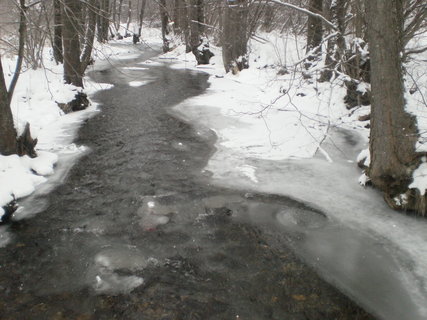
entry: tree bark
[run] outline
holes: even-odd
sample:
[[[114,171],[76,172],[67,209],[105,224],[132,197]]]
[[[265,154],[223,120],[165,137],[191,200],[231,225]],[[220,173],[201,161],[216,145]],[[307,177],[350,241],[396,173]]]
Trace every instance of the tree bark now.
[[[119,30],[121,22],[121,14],[122,10],[123,0],[119,0],[119,5],[117,17],[116,28],[117,32],[119,32]]]
[[[412,179],[412,173],[419,160],[415,152],[415,144],[418,138],[415,118],[404,110],[405,104],[401,62],[403,17],[402,12],[402,6],[403,0],[365,0],[367,22],[371,64],[372,107],[371,116],[371,128],[370,143],[371,163],[367,172],[374,186],[385,192],[388,196],[393,197],[406,191]]]
[[[144,17],[146,4],[146,0],[142,0],[141,3],[141,7],[139,15],[139,20],[138,37],[140,37],[141,36],[142,26],[143,21]]]
[[[132,4],[131,0],[128,0],[128,14],[126,28],[125,32],[125,36],[129,36],[129,28],[132,16]]]
[[[232,5],[226,0],[223,15],[222,49],[224,66],[227,72],[231,71],[235,73],[249,67],[247,57],[247,43],[249,38],[248,25],[248,16],[249,4],[247,0],[240,0],[234,1]]]
[[[0,133],[1,131],[0,140],[0,154],[5,155],[10,155],[16,153],[17,149],[17,133],[13,121],[13,116],[11,111],[7,88],[5,82],[1,59],[0,55]]]
[[[181,1],[179,0],[174,0],[173,15],[174,24],[173,25],[174,33],[177,34],[181,33],[180,18],[180,9]]]
[[[309,15],[307,22],[307,46],[306,51],[307,53],[313,49],[319,46],[322,40],[323,34],[322,20],[314,16]],[[315,13],[320,14],[322,13],[323,5],[323,0],[310,0],[308,7],[308,10]]]
[[[168,31],[167,27],[168,23],[168,17],[166,9],[166,0],[160,0],[159,2],[159,6],[161,22],[162,33],[163,45],[163,52],[167,52],[170,50],[169,45],[169,40],[167,39]]]
[[[83,82],[82,78],[83,72],[80,60],[80,45],[79,32],[80,14],[81,10],[80,1],[72,0],[63,0],[62,16],[63,22],[63,47],[64,69],[64,78],[65,82],[79,87],[83,87]]]
[[[60,0],[53,0],[54,10],[54,27],[53,48],[53,52],[54,58],[57,64],[59,63],[63,63],[63,58],[62,37],[62,26],[61,11],[61,7]]]
[[[99,42],[104,42],[108,41],[109,18],[109,0],[98,0],[98,5],[99,7],[97,19],[97,38]],[[120,24],[120,15],[118,18]]]
[[[189,20],[190,28],[190,46],[192,51],[197,50],[197,48],[200,44],[201,25],[197,22],[203,22],[203,1],[201,0],[189,0],[190,8]]]
[[[209,49],[208,43],[204,43],[201,36],[203,31],[204,17],[204,4],[203,0],[190,0],[190,22],[190,48],[196,59],[198,64],[209,64],[210,58],[214,55]]]
[[[14,73],[8,89],[8,100],[9,104],[10,104],[18,79],[20,75],[23,59],[24,57],[25,41],[27,30],[26,11],[25,0],[20,0],[20,13],[19,34],[19,38],[18,53],[16,65]]]
[[[90,63],[94,40],[95,36],[97,11],[96,0],[88,0],[87,5],[87,17],[86,15],[87,22],[85,35],[84,40],[84,46],[82,51],[81,60],[81,64],[82,74],[87,67]]]

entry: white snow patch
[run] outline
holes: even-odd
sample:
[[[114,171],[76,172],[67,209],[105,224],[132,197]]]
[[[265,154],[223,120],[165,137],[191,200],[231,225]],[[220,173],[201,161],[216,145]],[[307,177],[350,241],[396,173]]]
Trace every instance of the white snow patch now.
[[[415,171],[414,169],[413,176],[413,181],[409,186],[409,188],[414,189],[418,189],[421,195],[424,196],[427,188],[427,166],[426,159],[427,158],[423,157],[423,161]]]
[[[357,157],[357,161],[359,164],[362,160],[363,162],[364,163],[361,163],[367,167],[371,166],[370,165],[370,153],[369,148],[365,148],[367,149],[363,149],[358,155]]]

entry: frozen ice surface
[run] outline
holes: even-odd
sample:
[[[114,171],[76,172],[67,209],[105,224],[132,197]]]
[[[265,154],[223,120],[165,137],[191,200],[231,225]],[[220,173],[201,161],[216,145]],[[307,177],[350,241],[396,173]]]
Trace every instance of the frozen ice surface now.
[[[143,86],[147,84],[153,82],[149,80],[144,80],[146,81],[133,81],[129,82],[129,86],[134,87],[138,87]]]
[[[141,218],[139,223],[142,228],[147,231],[154,230],[157,226],[161,225],[166,224],[170,221],[171,216],[175,210],[174,208],[168,205],[164,205],[157,202],[155,197],[144,197],[144,204],[138,209],[137,214]]]
[[[106,272],[100,275],[96,275],[94,283],[94,289],[97,293],[102,294],[125,294],[129,293],[139,286],[143,284],[144,282],[143,278],[135,276],[125,276],[116,274],[112,272]]]
[[[5,226],[0,226],[0,248],[4,247],[9,244],[10,240],[11,242],[12,236],[10,232],[9,232],[7,227]],[[2,210],[0,207],[0,216],[3,214],[1,211]]]
[[[95,256],[95,271],[90,273],[89,276],[95,275],[93,281],[93,288],[98,293],[120,294],[129,293],[137,287],[143,284],[144,282],[143,278],[135,275],[123,275],[116,272],[118,270],[129,272],[133,272],[141,270],[147,266],[150,260],[137,250],[133,248],[121,247],[116,247],[103,250]]]
[[[218,185],[246,190],[287,196],[308,204],[324,212],[332,224],[338,224],[337,228],[326,227],[315,231],[306,228],[304,241],[296,245],[296,250],[329,279],[365,305],[369,310],[373,310],[388,320],[411,319],[425,319],[427,315],[425,304],[427,300],[427,276],[425,268],[427,264],[427,221],[395,212],[386,206],[380,194],[374,190],[362,188],[357,182],[361,172],[353,163],[349,163],[346,157],[333,157],[334,163],[327,162],[323,157],[295,160],[271,160],[248,158],[224,147],[220,147],[208,163],[207,169],[214,173],[213,180]],[[248,165],[256,168],[257,183],[241,174],[240,167]],[[289,216],[278,216],[279,221],[285,224],[298,225],[294,215]],[[334,144],[341,149],[345,149],[346,145],[339,145],[339,134],[334,139]],[[356,146],[353,155],[360,151],[360,146]],[[382,244],[382,250],[377,250],[378,242]],[[372,274],[382,276],[372,280]],[[331,154],[335,153],[333,149],[325,149]],[[391,302],[384,301],[384,297],[388,298]],[[384,250],[390,254],[385,257]],[[359,272],[355,272],[355,268],[360,268]],[[321,264],[316,260],[322,258]],[[345,232],[339,228],[346,228]]]

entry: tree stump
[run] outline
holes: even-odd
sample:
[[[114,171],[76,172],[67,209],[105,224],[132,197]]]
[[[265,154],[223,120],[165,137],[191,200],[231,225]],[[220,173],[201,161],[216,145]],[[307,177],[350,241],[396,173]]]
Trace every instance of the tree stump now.
[[[31,135],[30,129],[30,125],[28,122],[25,127],[24,131],[21,136],[18,137],[17,142],[17,154],[20,156],[27,155],[32,158],[36,158],[37,154],[35,150],[35,147],[38,141],[37,139],[33,139]]]
[[[86,109],[89,105],[90,104],[86,94],[83,92],[78,92],[75,96],[73,100],[67,103],[57,103],[60,108],[67,114],[72,112],[79,111]]]

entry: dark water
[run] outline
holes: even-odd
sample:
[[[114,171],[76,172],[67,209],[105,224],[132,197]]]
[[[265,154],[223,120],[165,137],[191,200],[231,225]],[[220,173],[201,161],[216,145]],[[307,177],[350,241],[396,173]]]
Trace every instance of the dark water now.
[[[34,218],[20,221],[10,226],[15,241],[0,251],[0,319],[323,319],[373,319],[369,315],[319,277],[286,247],[287,237],[278,232],[265,236],[261,230],[234,217],[242,216],[249,210],[258,210],[260,215],[279,209],[294,208],[323,219],[321,215],[293,201],[217,188],[209,185],[209,173],[201,172],[213,150],[214,134],[207,131],[200,131],[170,115],[169,108],[189,97],[201,94],[207,87],[207,75],[190,71],[172,70],[166,66],[146,65],[147,70],[122,69],[118,65],[90,75],[97,81],[114,83],[114,88],[99,93],[94,99],[103,105],[102,112],[88,121],[81,130],[77,143],[89,146],[91,150],[71,170],[66,181],[46,197],[48,207]],[[148,50],[138,59],[127,61],[127,66],[143,67],[139,62],[157,54]],[[153,81],[143,87],[130,87],[127,82],[146,79]]]

